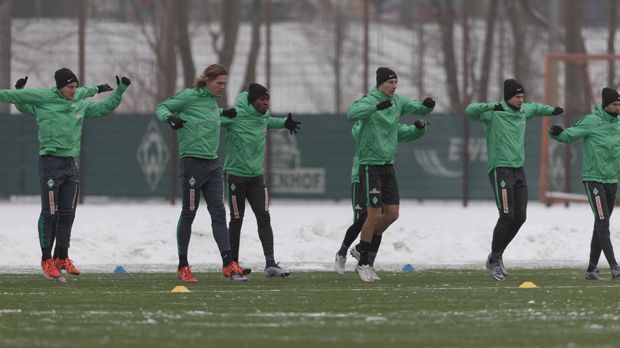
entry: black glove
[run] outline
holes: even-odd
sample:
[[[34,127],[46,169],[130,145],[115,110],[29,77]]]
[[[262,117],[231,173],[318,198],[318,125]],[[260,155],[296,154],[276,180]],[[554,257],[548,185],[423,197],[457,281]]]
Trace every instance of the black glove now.
[[[113,91],[113,89],[110,85],[106,84],[102,84],[97,86],[98,93],[106,92],[111,91]]]
[[[27,75],[26,77],[18,79],[15,85],[15,88],[18,89],[23,89],[27,83],[28,77]]]
[[[166,121],[170,126],[171,128],[175,130],[181,128],[185,127],[184,126],[183,124],[187,122],[174,115],[169,116]]]
[[[553,115],[558,115],[563,113],[564,111],[564,109],[558,106],[556,106],[553,111],[552,114]]]
[[[564,130],[561,126],[557,125],[550,126],[549,133],[554,136],[559,136]]]
[[[420,120],[417,120],[413,123],[416,128],[421,129],[425,128],[428,125],[430,125],[430,122],[422,119],[418,119]]]
[[[392,106],[392,104],[390,100],[384,100],[376,105],[376,109],[379,110],[383,110],[388,108]]]
[[[120,77],[116,76],[117,87],[122,82],[124,85],[129,86],[131,83],[130,79],[124,76],[119,79],[119,78]]]
[[[436,103],[435,100],[429,97],[428,97],[424,99],[422,103],[425,107],[431,108],[435,108],[434,107]]]
[[[222,111],[222,115],[229,118],[232,118],[236,117],[237,113],[235,108],[230,108]]]
[[[297,133],[297,129],[298,131],[300,129],[299,124],[300,126],[301,122],[295,121],[292,119],[292,115],[293,114],[289,113],[287,119],[285,120],[284,127],[290,131],[290,134]]]
[[[493,111],[505,111],[501,103],[496,103],[494,106]]]

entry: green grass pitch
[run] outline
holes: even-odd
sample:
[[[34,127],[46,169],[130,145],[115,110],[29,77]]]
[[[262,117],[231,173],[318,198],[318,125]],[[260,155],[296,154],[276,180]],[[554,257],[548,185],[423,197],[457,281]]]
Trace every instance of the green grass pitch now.
[[[606,281],[587,281],[582,279],[583,269],[548,269],[512,269],[509,277],[502,283],[495,282],[485,271],[476,269],[431,269],[412,272],[379,272],[382,281],[363,284],[352,271],[338,277],[334,272],[295,272],[289,278],[267,279],[260,274],[251,274],[249,283],[231,282],[215,273],[196,273],[200,283],[187,286],[191,293],[170,293],[171,289],[180,284],[173,273],[86,274],[70,278],[67,285],[45,280],[40,274],[0,274],[0,347],[336,347],[618,347],[620,343],[620,281],[612,281],[605,271]],[[539,286],[534,289],[520,289],[519,284],[529,280]]]

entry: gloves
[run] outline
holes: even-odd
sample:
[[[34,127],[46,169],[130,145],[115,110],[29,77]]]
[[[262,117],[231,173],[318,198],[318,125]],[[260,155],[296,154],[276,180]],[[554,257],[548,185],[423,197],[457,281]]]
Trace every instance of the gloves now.
[[[388,108],[392,106],[392,104],[390,100],[384,100],[376,105],[376,109],[379,110],[383,110]]]
[[[285,120],[284,127],[290,131],[290,134],[297,133],[297,129],[298,131],[300,129],[299,124],[300,126],[301,122],[295,121],[292,119],[292,115],[293,114],[289,113],[287,119]]]
[[[496,103],[494,106],[493,111],[505,111],[501,103]]]
[[[175,130],[181,128],[183,128],[185,121],[174,115],[169,116],[166,121],[170,126],[171,128]]]
[[[235,108],[230,108],[222,111],[222,115],[229,118],[232,118],[236,117],[237,113]]]
[[[18,89],[23,89],[25,86],[27,82],[28,78],[28,76],[26,76],[23,78],[18,79],[15,85],[15,88]]]
[[[552,136],[558,136],[562,133],[564,129],[560,126],[558,125],[554,125],[550,127],[549,132]]]
[[[111,91],[113,91],[113,89],[110,85],[106,84],[102,84],[97,86],[98,93],[106,92]]]
[[[558,106],[556,106],[553,111],[552,114],[553,115],[558,115],[563,113],[564,111],[564,109]]]
[[[424,99],[422,103],[425,107],[431,108],[435,108],[434,107],[436,103],[435,100],[429,97],[428,97]]]
[[[117,87],[122,82],[124,85],[129,86],[131,83],[130,79],[124,76],[119,79],[119,78],[120,77],[116,76]]]
[[[428,125],[430,125],[430,122],[422,119],[418,119],[420,120],[417,120],[413,123],[416,128],[421,129],[425,128]]]

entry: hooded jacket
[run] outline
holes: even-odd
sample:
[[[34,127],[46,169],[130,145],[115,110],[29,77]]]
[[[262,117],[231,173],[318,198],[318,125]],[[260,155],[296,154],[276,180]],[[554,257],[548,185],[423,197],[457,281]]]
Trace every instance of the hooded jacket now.
[[[264,165],[265,149],[267,133],[267,128],[283,128],[286,118],[280,117],[272,117],[268,111],[264,114],[260,114],[248,101],[248,92],[242,92],[237,98],[236,106],[237,114],[235,118],[222,117],[222,127],[227,128],[226,141],[226,153],[224,165],[224,172],[232,175],[244,177],[252,177],[264,174]]]
[[[591,114],[586,115],[573,126],[565,129],[557,136],[549,135],[558,142],[569,143],[582,138],[584,142],[582,168],[582,181],[592,181],[609,184],[618,182],[617,177],[620,167],[620,123],[617,117],[608,114],[599,103]]]
[[[548,105],[533,103],[523,103],[519,110],[514,109],[503,100],[500,102],[503,107],[504,111],[494,111],[494,107],[497,102],[483,103],[473,103],[468,105],[465,110],[467,115],[471,120],[482,121],[486,139],[488,159],[487,165],[489,172],[498,167],[519,168],[523,166],[525,155],[525,139],[526,121],[536,116],[552,115],[554,108]]]
[[[82,129],[84,118],[100,117],[110,113],[122,102],[122,95],[128,87],[122,83],[106,98],[99,101],[90,101],[85,98],[96,93],[98,87],[90,87],[78,88],[72,101],[64,97],[56,87],[45,89],[38,89],[0,90],[0,102],[12,103],[20,106],[20,110],[24,110],[34,113],[38,127],[39,155],[53,155],[63,157],[78,157],[80,152]]]
[[[369,165],[378,165],[393,164],[395,158],[398,139],[398,130],[399,120],[402,115],[412,114],[425,115],[431,112],[433,109],[423,105],[421,101],[411,99],[395,94],[391,97],[388,96],[375,87],[367,95],[353,103],[347,111],[347,116],[350,121],[359,121],[360,125],[358,141],[358,153],[360,164]],[[383,110],[377,110],[376,105],[385,100],[391,100],[392,106]]]

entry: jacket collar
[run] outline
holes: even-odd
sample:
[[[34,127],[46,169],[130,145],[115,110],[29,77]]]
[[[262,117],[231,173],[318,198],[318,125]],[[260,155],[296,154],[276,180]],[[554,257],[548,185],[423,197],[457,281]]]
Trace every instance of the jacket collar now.
[[[600,118],[610,123],[617,123],[620,116],[613,116],[608,113],[602,108],[602,104],[597,104],[595,107],[594,113]]]

